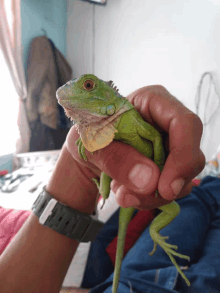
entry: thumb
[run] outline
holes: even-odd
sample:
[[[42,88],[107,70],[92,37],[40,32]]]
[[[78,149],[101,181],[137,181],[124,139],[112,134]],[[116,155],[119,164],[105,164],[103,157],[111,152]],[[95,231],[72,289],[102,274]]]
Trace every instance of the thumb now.
[[[114,141],[109,145],[102,149],[95,151],[93,154],[85,149],[85,154],[88,160],[86,161],[80,158],[77,147],[75,143],[79,136],[75,127],[72,127],[68,135],[67,140],[67,145],[68,149],[74,158],[81,164],[85,166],[93,172],[96,176],[100,176],[100,172],[104,172],[113,179],[117,180],[122,185],[134,192],[139,194],[148,195],[152,194],[157,188],[158,182],[160,175],[160,171],[157,165],[150,159],[146,157],[135,149],[129,145],[118,141]]]
[[[150,159],[146,157],[131,146],[121,142],[113,141],[110,145],[89,155],[89,161],[98,167],[102,171],[103,171],[112,178],[116,180],[129,189],[137,193],[144,194],[152,194],[157,188],[159,178],[160,174],[160,171],[156,164]]]

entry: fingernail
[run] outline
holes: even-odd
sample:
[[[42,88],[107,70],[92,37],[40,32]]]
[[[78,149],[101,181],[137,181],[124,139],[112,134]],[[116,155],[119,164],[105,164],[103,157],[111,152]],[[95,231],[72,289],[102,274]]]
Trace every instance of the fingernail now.
[[[185,183],[185,180],[183,178],[179,178],[181,179],[178,179],[174,181],[171,183],[171,187],[176,197],[177,196],[178,196],[183,187]]]
[[[152,169],[149,167],[143,164],[136,164],[131,170],[128,176],[130,181],[134,184],[137,188],[142,189],[146,187],[150,180],[152,175]]]
[[[140,201],[134,196],[130,194],[127,194],[125,198],[125,205],[128,207],[136,206],[140,205]]]

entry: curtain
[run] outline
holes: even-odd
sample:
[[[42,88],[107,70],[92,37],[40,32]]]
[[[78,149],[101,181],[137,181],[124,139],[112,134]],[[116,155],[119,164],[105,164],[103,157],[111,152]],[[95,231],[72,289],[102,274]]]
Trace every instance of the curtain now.
[[[0,0],[0,47],[2,51],[10,72],[11,77],[19,99],[18,119],[17,119],[20,135],[16,145],[16,153],[28,152],[29,148],[30,133],[25,107],[25,101],[27,94],[27,90],[25,78],[24,69],[22,61],[22,54],[21,31],[21,23],[20,4],[20,0]]]

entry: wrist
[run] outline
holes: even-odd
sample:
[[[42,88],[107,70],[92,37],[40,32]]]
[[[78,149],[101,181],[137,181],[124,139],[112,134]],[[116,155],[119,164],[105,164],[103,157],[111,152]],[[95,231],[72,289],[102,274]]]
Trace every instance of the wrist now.
[[[48,227],[55,231],[79,242],[85,242],[94,241],[99,232],[103,227],[103,223],[94,219],[87,214],[76,210],[69,207],[63,204],[55,199],[44,189],[39,195],[32,207],[33,212],[39,219],[40,224]]]
[[[52,175],[48,183],[45,188],[55,199],[68,206],[79,211],[92,214],[94,210],[96,201],[96,197],[98,192],[96,185],[91,180],[93,176],[92,172],[85,167],[82,167],[76,162],[67,149],[65,145],[62,149],[56,165]]]

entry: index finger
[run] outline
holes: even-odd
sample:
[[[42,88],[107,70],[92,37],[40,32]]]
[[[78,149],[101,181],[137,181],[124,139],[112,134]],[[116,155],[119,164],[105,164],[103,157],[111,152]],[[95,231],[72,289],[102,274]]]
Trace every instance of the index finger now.
[[[130,94],[127,98],[133,104],[135,108],[142,116],[145,120],[154,126],[158,125],[160,128],[168,134],[169,142],[169,154],[159,180],[158,187],[158,191],[163,198],[167,200],[172,200],[178,196],[180,192],[184,192],[184,189],[191,180],[203,170],[205,161],[204,155],[200,149],[200,144],[203,126],[200,118],[169,93],[163,86],[147,86]]]

